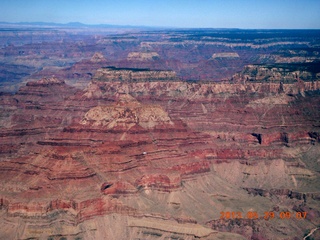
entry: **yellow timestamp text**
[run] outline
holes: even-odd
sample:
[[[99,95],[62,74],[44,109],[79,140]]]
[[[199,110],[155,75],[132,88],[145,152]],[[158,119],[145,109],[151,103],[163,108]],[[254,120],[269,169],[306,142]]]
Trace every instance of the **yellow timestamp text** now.
[[[265,220],[270,220],[278,218],[279,219],[306,219],[307,215],[307,212],[295,212],[285,211],[279,212],[267,211],[263,213],[265,214],[259,214],[258,212],[254,211],[250,211],[243,213],[244,212],[235,211],[229,212],[231,211],[225,211],[227,212],[222,211],[221,213],[220,211],[220,219],[259,219],[261,218]]]

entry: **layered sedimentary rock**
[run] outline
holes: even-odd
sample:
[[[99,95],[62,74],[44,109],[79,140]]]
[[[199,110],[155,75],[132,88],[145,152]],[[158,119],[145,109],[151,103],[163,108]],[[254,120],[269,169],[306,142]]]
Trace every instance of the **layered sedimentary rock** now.
[[[277,82],[281,81],[286,83],[290,83],[295,82],[302,80],[313,84],[313,82],[320,80],[320,74],[319,61],[313,61],[315,62],[299,63],[284,63],[264,65],[250,65],[246,66],[242,72],[235,75],[234,78],[235,80],[239,80],[240,77],[245,80],[250,81],[256,81]]]
[[[127,60],[132,61],[150,61],[155,60],[160,58],[159,54],[155,52],[130,52],[128,55]]]
[[[225,52],[221,53],[215,53],[212,55],[212,59],[227,58],[239,58],[239,54],[235,52]]]
[[[48,78],[29,83],[15,94],[1,94],[1,99],[0,192],[1,238],[7,239],[54,238],[81,239],[154,239],[158,238],[205,239],[287,239],[302,238],[319,224],[319,155],[320,97],[316,78],[313,84],[302,80],[291,83],[239,81],[220,83],[174,81],[175,75],[171,72],[104,68],[98,70],[93,80],[85,90],[78,90],[55,78]],[[273,212],[276,217],[266,221],[264,212]],[[292,214],[290,219],[280,219],[281,212],[288,212]]]
[[[91,124],[95,126],[105,127],[109,129],[116,128],[123,128],[127,130],[133,127],[140,127],[148,129],[153,128],[158,125],[163,124],[173,124],[167,113],[159,106],[147,105],[142,105],[132,97],[129,95],[123,94],[123,96],[120,95],[118,103],[114,106],[101,106],[95,107],[91,109],[85,114],[84,119],[80,123],[84,125]]]
[[[168,81],[177,79],[176,74],[176,73],[172,71],[168,71],[143,69],[132,69],[128,68],[128,69],[124,68],[106,67],[108,68],[103,68],[98,70],[93,78],[93,79],[101,81],[158,81],[163,80]]]

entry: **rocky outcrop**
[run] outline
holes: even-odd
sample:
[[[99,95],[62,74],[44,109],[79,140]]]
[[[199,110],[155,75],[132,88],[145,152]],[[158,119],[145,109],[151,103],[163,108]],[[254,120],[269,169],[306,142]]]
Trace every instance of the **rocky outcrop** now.
[[[93,63],[104,62],[106,62],[106,59],[102,53],[98,52],[97,52],[91,57],[90,61]]]
[[[101,192],[102,190],[103,194],[109,195],[111,194],[115,195],[132,194],[137,192],[138,190],[136,187],[131,184],[127,182],[123,182],[117,181],[119,182],[108,182],[104,183],[101,187]]]
[[[215,53],[212,55],[212,59],[227,58],[238,58],[240,57],[238,53],[234,52],[223,52],[221,53]]]
[[[35,102],[40,100],[40,99],[45,101],[43,102],[55,101],[57,100],[61,97],[66,97],[72,95],[76,90],[76,89],[66,84],[65,81],[59,79],[55,77],[50,77],[52,78],[43,78],[39,80],[28,82],[25,87],[21,87],[17,93],[17,97],[15,99],[20,102],[27,102],[25,103]],[[34,101],[24,100],[31,96],[35,96],[32,100]]]
[[[228,93],[233,94],[258,93],[263,95],[269,93],[273,95],[268,98],[263,98],[266,104],[275,104],[277,101],[271,102],[277,99],[287,102],[290,101],[290,96],[286,96],[285,94],[291,94],[295,95],[300,93],[304,95],[306,91],[314,91],[320,89],[320,85],[317,81],[313,82],[306,82],[302,81],[290,83],[276,82],[270,82],[266,83],[258,82],[241,82],[233,83],[227,82],[217,83],[203,82],[205,83],[187,82],[183,82],[175,80],[168,74],[154,71],[150,71],[152,75],[150,78],[149,73],[143,74],[144,70],[141,73],[142,78],[148,79],[151,81],[135,81],[131,74],[130,70],[124,69],[113,70],[111,69],[102,69],[97,72],[97,75],[87,89],[84,96],[92,98],[95,97],[101,98],[106,97],[109,93],[109,98],[116,92],[131,94],[134,96],[138,96],[146,95],[150,96],[149,92],[151,92],[153,98],[162,95],[169,97],[184,98],[191,95],[189,102],[200,98],[209,99],[216,94]],[[154,81],[154,79],[164,79],[168,76],[167,81]],[[153,78],[153,74],[160,74]],[[281,95],[278,93],[285,93]]]
[[[155,105],[142,105],[132,97],[130,95],[122,94],[119,98],[119,102],[114,106],[101,106],[95,107],[89,110],[85,115],[83,119],[79,124],[85,125],[89,124],[94,126],[98,126],[109,129],[114,128],[122,128],[128,130],[133,127],[137,127],[139,126],[143,128],[150,129],[154,128],[157,125],[173,125],[173,123],[166,112],[159,106]]]
[[[160,58],[159,54],[155,52],[130,52],[128,55],[127,60],[130,61],[151,61],[156,60]]]
[[[320,74],[319,61],[312,61],[314,62],[298,63],[283,63],[264,65],[249,65],[244,68],[242,72],[233,76],[234,81],[241,81],[262,82],[260,81],[269,82],[274,82],[291,83],[296,82],[304,85],[304,81],[311,82],[316,85],[320,79]]]
[[[143,188],[148,189],[148,188],[157,189],[163,191],[170,191],[175,190],[181,186],[181,178],[179,175],[175,176],[172,176],[171,179],[166,175],[162,174],[152,174],[148,175],[145,175],[138,179],[135,184],[139,189]]]
[[[158,81],[163,80],[167,81],[174,80],[176,79],[176,75],[175,72],[171,71],[160,71],[144,69],[120,69],[112,67],[107,67],[109,68],[103,68],[98,70],[93,78],[94,80],[105,81],[121,81],[128,82],[151,81]]]
[[[64,81],[53,77],[54,78],[44,78],[40,80],[31,82],[27,82],[26,86],[39,87],[45,87],[57,85],[59,86],[60,84],[60,86],[65,84],[65,82]]]

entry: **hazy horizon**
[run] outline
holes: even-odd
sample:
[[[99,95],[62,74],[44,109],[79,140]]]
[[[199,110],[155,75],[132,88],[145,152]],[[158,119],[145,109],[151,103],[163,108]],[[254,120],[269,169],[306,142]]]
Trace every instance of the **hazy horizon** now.
[[[52,1],[40,0],[27,1],[17,0],[3,0],[0,4],[0,22],[8,22],[12,23],[27,22],[42,22],[63,24],[77,22],[89,25],[108,24],[112,25],[133,26],[164,27],[191,28],[229,28],[252,29],[320,29],[320,1],[316,0],[263,0],[259,1],[249,0],[218,0],[214,1],[206,0],[201,1],[193,0],[164,0],[160,1],[134,0],[113,1],[91,0],[74,0],[66,1],[56,0]]]

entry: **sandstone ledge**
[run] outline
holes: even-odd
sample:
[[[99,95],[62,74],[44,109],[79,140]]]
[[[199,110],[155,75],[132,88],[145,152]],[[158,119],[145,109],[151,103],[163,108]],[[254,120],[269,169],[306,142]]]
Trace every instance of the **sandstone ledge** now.
[[[106,68],[102,68],[98,70],[97,71],[93,78],[94,80],[105,81],[127,81],[131,82],[148,81],[159,81],[163,80],[168,81],[175,80],[177,79],[176,74],[174,71],[155,70],[144,69],[140,69],[132,68],[134,69],[126,68],[122,68],[108,67]]]

